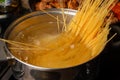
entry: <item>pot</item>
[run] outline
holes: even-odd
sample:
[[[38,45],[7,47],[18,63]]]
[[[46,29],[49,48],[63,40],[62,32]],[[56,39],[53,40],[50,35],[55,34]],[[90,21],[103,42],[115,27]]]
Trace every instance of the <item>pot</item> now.
[[[0,41],[0,44],[2,44],[1,48],[3,53],[1,59],[1,60],[5,60],[12,59],[14,60],[12,64],[12,68],[14,76],[18,79],[22,78],[22,80],[74,80],[75,78],[78,74],[79,73],[82,79],[83,78],[85,80],[92,80],[93,77],[94,79],[96,75],[97,70],[96,72],[95,68],[96,70],[98,66],[98,61],[96,66],[96,63],[97,59],[95,62],[93,61],[88,62],[81,65],[71,67],[61,68],[52,68],[40,67],[33,65],[27,63],[21,60],[14,56],[8,48],[8,47],[7,43],[3,42]],[[46,16],[46,12],[36,11],[35,12],[29,13],[13,22],[8,28],[5,33],[4,36],[5,39],[10,39],[10,40],[15,38],[18,33],[19,33],[23,30],[28,29],[32,26],[37,25],[35,24],[40,24],[44,23],[48,24],[48,22],[54,22],[54,20],[50,18],[46,18],[49,16],[47,14]],[[70,19],[75,15],[76,11],[77,10],[64,9],[64,13],[69,16],[68,21],[67,19],[68,23]],[[54,15],[61,15],[62,13],[60,9],[50,9],[52,10],[47,10],[47,13]],[[92,74],[94,73],[95,75]],[[91,76],[92,78],[90,78]]]

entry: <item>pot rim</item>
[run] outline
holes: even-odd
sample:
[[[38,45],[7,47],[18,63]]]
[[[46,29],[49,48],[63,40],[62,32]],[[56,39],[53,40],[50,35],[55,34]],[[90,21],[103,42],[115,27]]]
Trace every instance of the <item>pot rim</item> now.
[[[12,30],[13,28],[14,30],[14,28],[17,24],[18,23],[22,22],[22,21],[27,19],[28,18],[39,15],[43,13],[44,13],[46,12],[39,11],[35,11],[30,13],[29,13],[21,17],[16,20],[9,26],[5,32],[5,35],[4,33],[3,38],[7,39],[8,38],[10,33]],[[8,54],[9,52],[10,56],[13,56],[11,57],[23,64],[29,66],[29,68],[33,68],[43,71],[45,71],[58,70],[71,68],[81,65],[81,64],[68,67],[60,68],[53,68],[41,67],[43,66],[39,67],[41,66],[36,66],[25,62],[21,60],[16,57],[10,52],[8,48],[7,43],[5,43],[5,48]],[[50,13],[48,12],[55,13],[53,12],[58,13],[62,13],[61,9],[51,8],[53,9],[48,9],[47,12]],[[75,14],[77,10],[70,9],[66,9],[64,8],[65,11],[69,11],[71,13],[68,13],[74,15]],[[88,61],[84,62],[83,64],[87,62]]]

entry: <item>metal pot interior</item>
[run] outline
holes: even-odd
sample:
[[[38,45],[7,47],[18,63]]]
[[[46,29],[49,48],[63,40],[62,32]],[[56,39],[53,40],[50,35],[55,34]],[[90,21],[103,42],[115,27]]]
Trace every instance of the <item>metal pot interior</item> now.
[[[63,26],[62,17],[62,11],[59,9],[52,9],[47,11],[47,13],[46,12],[37,11],[35,12],[30,13],[20,18],[11,24],[7,30],[6,29],[5,38],[7,39],[15,41],[29,44],[29,42],[32,46],[32,44],[36,44],[36,45],[40,43],[36,40],[41,40],[41,43],[45,43],[41,45],[44,45],[42,46],[47,45],[47,43],[50,39],[54,39],[54,37],[57,37],[60,33],[62,29],[62,27],[58,28],[60,29],[58,31],[57,23],[56,19],[55,19],[51,16],[46,13],[52,14],[54,16],[58,16],[60,20],[60,26]],[[15,59],[16,59],[26,65],[40,69],[52,69],[50,68],[41,66],[35,64],[29,63],[28,58],[30,58],[30,62],[32,62],[31,60],[36,58],[34,53],[31,54],[29,50],[29,52],[22,50],[20,52],[16,49],[17,50],[13,50],[9,49],[12,46],[10,46],[8,47],[8,44],[7,46],[10,52],[11,55],[15,57]],[[67,14],[67,22],[69,22],[73,16],[74,14],[75,16],[76,11],[74,10],[65,9],[64,12],[66,16]],[[47,42],[43,42],[45,41],[43,40],[48,40]],[[58,69],[56,68],[51,68],[53,69]],[[53,36],[52,37],[52,38],[49,37]],[[15,48],[17,47],[12,47],[14,48]],[[63,68],[62,66],[61,68]]]

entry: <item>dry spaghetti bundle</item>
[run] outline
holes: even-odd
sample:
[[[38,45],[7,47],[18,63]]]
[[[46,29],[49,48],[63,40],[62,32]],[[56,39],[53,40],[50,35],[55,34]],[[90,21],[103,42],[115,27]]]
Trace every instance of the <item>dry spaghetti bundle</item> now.
[[[65,22],[67,17],[63,15],[63,19],[64,23],[62,32],[56,37],[48,42],[47,45],[44,46],[44,48],[40,45],[33,45],[35,46],[28,44],[15,42],[11,42],[7,41],[12,45],[14,45],[14,47],[11,46],[11,50],[14,52],[19,53],[19,57],[20,56],[24,53],[24,56],[28,56],[26,57],[28,58],[20,57],[20,59],[31,64],[38,66],[48,67],[53,68],[57,68],[68,67],[78,65],[86,62],[92,59],[98,55],[104,48],[106,44],[108,41],[107,37],[109,33],[110,30],[109,25],[111,22],[111,16],[106,22],[105,20],[107,15],[110,11],[112,7],[114,4],[115,0],[84,0],[82,4],[80,5],[78,10],[76,14],[67,25]],[[19,45],[20,47],[15,48],[16,44]],[[22,51],[20,54],[19,50],[23,50]],[[23,46],[20,46],[21,44]]]

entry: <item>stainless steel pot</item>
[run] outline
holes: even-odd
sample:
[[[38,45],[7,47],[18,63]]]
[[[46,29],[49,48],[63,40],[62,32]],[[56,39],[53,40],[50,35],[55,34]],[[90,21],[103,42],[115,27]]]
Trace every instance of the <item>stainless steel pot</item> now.
[[[88,62],[86,66],[89,66],[87,67],[83,67],[85,68],[84,70],[80,70],[83,69],[82,66],[83,65],[77,66],[76,66],[65,68],[50,68],[40,67],[29,64],[22,61],[16,57],[10,52],[6,43],[2,42],[0,42],[3,46],[1,46],[2,51],[4,55],[0,59],[3,60],[14,59],[14,64],[13,62],[12,67],[15,77],[18,79],[22,78],[22,80],[73,80],[78,74],[80,72],[86,75],[82,75],[85,77],[90,76],[91,72],[92,71],[90,67],[91,66]],[[26,15],[18,19],[9,26],[4,35],[4,38],[7,39],[13,39],[20,31],[25,29],[29,27],[37,24],[38,23],[46,22],[47,25],[47,22],[52,21],[51,18],[47,18],[48,15],[44,12],[38,11],[34,12],[33,12]],[[68,21],[70,20],[73,15],[75,15],[76,11],[74,10],[64,9],[64,12],[67,16],[68,14]],[[53,15],[60,15],[62,14],[61,10],[57,9],[50,9],[52,10],[48,10],[47,13],[49,13]],[[33,21],[28,23],[30,24],[24,24],[28,21],[26,20],[31,20]],[[92,63],[92,66],[96,66],[97,68],[97,65],[93,65]],[[38,20],[37,22],[36,19]],[[36,18],[40,18],[38,19]],[[94,69],[96,69],[95,67]],[[87,80],[86,78],[85,80]]]

